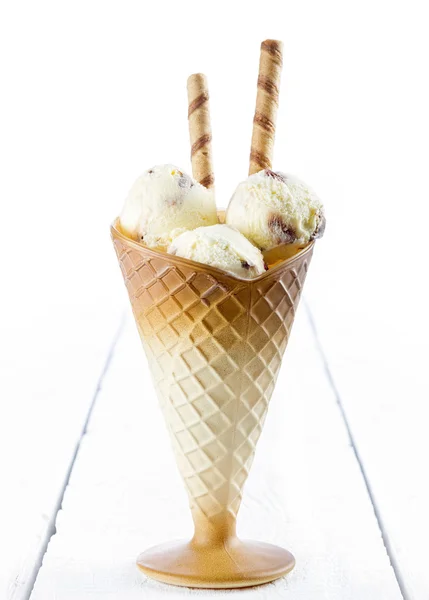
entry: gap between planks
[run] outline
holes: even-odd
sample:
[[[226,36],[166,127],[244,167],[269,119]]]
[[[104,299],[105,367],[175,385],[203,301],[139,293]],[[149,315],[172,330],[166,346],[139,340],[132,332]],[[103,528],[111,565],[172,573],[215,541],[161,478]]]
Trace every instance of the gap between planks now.
[[[381,515],[381,511],[376,501],[361,457],[340,395],[333,375],[328,362],[327,357],[320,339],[315,321],[310,306],[304,297],[303,302],[308,318],[311,330],[314,337],[317,350],[319,353],[327,379],[337,403],[344,425],[364,483],[373,508],[383,542],[399,588],[404,600],[412,600],[408,593],[397,562],[392,551],[392,546]]]
[[[51,539],[56,532],[56,522],[58,513],[61,509],[64,497],[82,441],[87,431],[88,425],[105,377],[111,364],[115,349],[120,338],[123,332],[127,314],[123,312],[117,329],[110,344],[105,362],[97,381],[96,387],[85,418],[82,429],[77,442],[68,468],[66,472],[64,482],[59,493],[59,497],[49,520],[49,525],[46,531],[45,538],[41,545],[39,555],[36,560],[31,574],[27,581],[26,588],[26,592],[21,596],[22,600],[29,600],[33,591],[34,586],[40,570]]]

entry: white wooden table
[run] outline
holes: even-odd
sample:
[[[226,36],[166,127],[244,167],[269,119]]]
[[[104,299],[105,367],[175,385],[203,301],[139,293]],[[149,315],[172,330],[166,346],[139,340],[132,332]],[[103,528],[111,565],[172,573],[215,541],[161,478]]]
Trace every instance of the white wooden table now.
[[[202,597],[240,595],[244,598],[345,599],[429,599],[429,579],[423,545],[429,496],[425,478],[417,477],[419,458],[429,447],[426,439],[409,436],[408,446],[398,446],[398,426],[404,425],[399,398],[392,389],[388,407],[377,386],[390,387],[382,368],[378,379],[370,374],[379,367],[370,347],[366,356],[348,357],[354,345],[339,345],[343,332],[333,329],[331,337],[323,330],[327,325],[317,274],[324,268],[325,252],[320,242],[308,281],[307,292],[298,314],[245,493],[239,519],[239,534],[287,546],[296,555],[297,566],[289,576],[262,587],[230,592],[199,591],[166,586],[147,579],[135,567],[135,557],[142,550],[158,542],[191,535],[192,526],[186,496],[178,474],[138,336],[123,293],[120,302],[103,310],[99,304],[57,324],[62,327],[61,336],[52,329],[52,319],[63,317],[52,312],[40,323],[39,352],[28,364],[34,402],[18,393],[30,388],[8,369],[17,386],[14,407],[1,419],[4,463],[2,477],[7,493],[2,499],[0,550],[2,597],[8,600],[182,598],[195,594]],[[122,285],[111,254],[109,285]],[[15,427],[16,444],[12,446],[7,431]],[[425,425],[412,420],[416,436]],[[17,357],[9,352],[2,357],[12,363]],[[324,309],[332,316],[332,306]],[[391,386],[401,384],[396,377]],[[317,292],[318,302],[311,302]]]

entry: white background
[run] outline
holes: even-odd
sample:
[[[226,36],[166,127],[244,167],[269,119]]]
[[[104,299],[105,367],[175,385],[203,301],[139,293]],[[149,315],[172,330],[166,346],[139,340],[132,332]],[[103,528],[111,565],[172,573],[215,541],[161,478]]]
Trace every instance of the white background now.
[[[1,205],[0,418],[0,527],[0,563],[5,566],[4,590],[23,577],[22,592],[28,598],[23,572],[34,573],[36,562],[27,564],[28,548],[37,547],[35,524],[47,496],[51,520],[96,384],[126,301],[107,230],[135,177],[155,163],[172,162],[190,172],[186,85],[188,74],[201,71],[208,76],[211,98],[217,201],[225,207],[236,184],[247,174],[260,42],[267,37],[284,40],[284,65],[274,167],[300,176],[314,187],[325,203],[328,222],[325,238],[319,242],[306,293],[324,352],[383,521],[408,599],[428,599],[429,585],[423,562],[428,534],[428,344],[427,239],[429,232],[429,116],[427,5],[424,1],[374,1],[156,2],[2,1],[0,11],[0,201]]]

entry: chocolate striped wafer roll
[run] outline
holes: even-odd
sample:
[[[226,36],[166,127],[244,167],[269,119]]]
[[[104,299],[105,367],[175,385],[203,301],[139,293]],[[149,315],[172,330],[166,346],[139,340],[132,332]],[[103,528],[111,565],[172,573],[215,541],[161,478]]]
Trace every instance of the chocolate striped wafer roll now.
[[[206,76],[200,73],[191,75],[188,79],[187,83],[188,97],[188,114],[191,149],[191,155],[193,178],[206,188],[214,188],[213,158],[212,160],[212,147],[211,143],[212,139],[209,106],[209,96]]]
[[[250,159],[249,176],[264,169],[271,169],[274,143],[282,64],[282,42],[275,40],[266,40],[261,43],[261,48],[257,91],[256,108],[254,117]]]

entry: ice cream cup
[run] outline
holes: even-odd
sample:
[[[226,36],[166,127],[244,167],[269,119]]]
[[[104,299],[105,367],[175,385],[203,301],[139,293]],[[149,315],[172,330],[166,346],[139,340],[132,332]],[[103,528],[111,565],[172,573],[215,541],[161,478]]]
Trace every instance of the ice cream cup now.
[[[137,564],[144,573],[160,581],[185,586],[208,588],[227,588],[244,587],[269,582],[289,572],[295,563],[292,553],[267,543],[239,540],[236,535],[236,521],[245,482],[248,476],[287,343],[313,250],[314,242],[255,279],[240,279],[215,268],[147,248],[123,236],[116,221],[111,229],[114,246],[129,295],[135,319],[149,363],[155,386],[170,435],[177,463],[189,496],[195,531],[192,541],[169,543],[149,549],[138,557]]]

